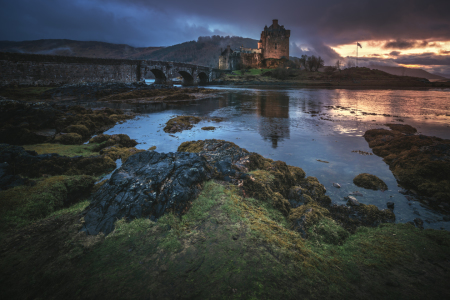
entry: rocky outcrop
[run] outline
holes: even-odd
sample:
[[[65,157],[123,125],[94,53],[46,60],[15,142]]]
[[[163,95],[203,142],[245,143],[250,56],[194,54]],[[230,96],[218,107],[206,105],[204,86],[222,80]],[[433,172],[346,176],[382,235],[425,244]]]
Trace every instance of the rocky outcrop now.
[[[249,152],[230,142],[219,140],[202,140],[182,143],[178,148],[179,152],[166,154],[153,151],[147,151],[133,155],[112,175],[110,180],[101,186],[93,197],[91,205],[86,209],[84,231],[90,234],[96,234],[100,232],[107,234],[113,230],[115,221],[123,218],[130,220],[143,217],[155,220],[168,212],[173,212],[180,216],[190,207],[205,180],[213,178],[223,180],[238,186],[244,197],[250,197],[269,203],[287,217],[292,222],[292,228],[299,231],[306,239],[310,227],[322,221],[335,227],[338,233],[344,230],[354,232],[358,226],[376,226],[382,222],[393,222],[396,216],[389,210],[381,211],[373,205],[362,205],[352,207],[332,205],[329,197],[325,195],[326,188],[314,177],[305,177],[305,173],[301,168],[290,166],[283,162],[267,159],[258,154]]]
[[[389,167],[398,181],[403,187],[428,198],[430,205],[437,209],[442,209],[443,204],[450,204],[450,141],[436,137],[432,137],[421,135],[404,134],[397,130],[374,129],[366,131],[364,137],[375,154],[382,157]]]
[[[173,212],[180,215],[189,208],[192,200],[196,197],[200,190],[202,182],[209,178],[209,169],[206,160],[197,154],[187,153],[159,153],[155,151],[147,151],[131,156],[119,169],[114,172],[109,181],[102,185],[92,198],[92,202],[86,210],[84,218],[85,223],[83,229],[89,234],[96,234],[100,232],[107,234],[114,230],[114,221],[124,218],[130,220],[143,217],[155,220],[168,212]]]

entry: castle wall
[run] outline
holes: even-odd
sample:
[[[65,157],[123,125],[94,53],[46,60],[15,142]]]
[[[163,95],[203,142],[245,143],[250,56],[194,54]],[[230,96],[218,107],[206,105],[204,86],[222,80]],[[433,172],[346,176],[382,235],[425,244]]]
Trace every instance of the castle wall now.
[[[271,58],[280,59],[283,57],[289,58],[289,37],[286,37],[282,35],[280,36],[267,36],[264,41],[263,39],[264,58]]]
[[[240,61],[243,66],[248,66],[252,68],[259,68],[261,67],[261,63],[263,59],[263,55],[259,53],[241,53],[241,59]]]
[[[7,53],[0,53],[0,85],[12,84],[27,85],[73,84],[83,82],[132,82],[140,80],[141,74],[140,61],[113,59],[103,59],[46,55]]]

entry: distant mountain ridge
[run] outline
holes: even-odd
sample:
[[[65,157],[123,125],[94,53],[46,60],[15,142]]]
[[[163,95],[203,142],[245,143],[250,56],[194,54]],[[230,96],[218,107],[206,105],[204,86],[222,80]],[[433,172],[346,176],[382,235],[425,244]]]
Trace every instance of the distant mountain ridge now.
[[[6,41],[0,41],[0,52],[7,52],[41,54],[72,56],[96,58],[136,59],[143,55],[148,55],[157,50],[161,49],[163,47],[134,47],[124,44],[113,44],[104,42],[90,41],[79,41],[64,39],[45,39],[41,40],[16,42]]]
[[[382,66],[374,65],[370,65],[369,67],[373,69],[377,69],[393,75],[402,76],[406,76],[424,78],[431,80],[448,80],[448,78],[430,73],[422,69],[417,69],[401,67]]]
[[[230,45],[232,49],[238,48],[242,46],[249,48],[257,48],[257,40],[239,37],[221,36],[213,36],[211,37],[199,37],[197,41],[191,41],[167,47],[135,47],[124,44],[115,44],[103,42],[89,41],[78,41],[63,39],[49,39],[30,41],[15,42],[7,41],[0,41],[0,52],[9,52],[74,56],[104,58],[129,59],[146,59],[183,62],[213,67],[217,67],[221,49]]]

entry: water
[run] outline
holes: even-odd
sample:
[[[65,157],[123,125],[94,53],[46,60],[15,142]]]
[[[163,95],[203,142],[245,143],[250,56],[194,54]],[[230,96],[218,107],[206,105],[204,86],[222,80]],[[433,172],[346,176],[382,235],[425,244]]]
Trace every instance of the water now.
[[[450,90],[349,90],[265,88],[257,88],[219,88],[217,97],[203,100],[174,104],[158,104],[134,106],[113,104],[115,108],[129,109],[143,114],[137,118],[118,125],[105,133],[110,134],[125,133],[140,143],[136,148],[147,149],[152,146],[157,146],[156,151],[165,152],[175,151],[180,144],[185,141],[216,138],[231,141],[242,147],[272,159],[284,161],[288,164],[300,167],[306,172],[307,176],[315,176],[327,188],[327,193],[335,203],[345,204],[343,197],[354,191],[360,191],[364,196],[357,199],[362,203],[375,205],[384,210],[388,201],[394,201],[397,222],[407,222],[419,217],[425,221],[424,227],[450,230],[450,222],[443,221],[443,215],[429,209],[416,201],[409,201],[400,192],[395,179],[388,167],[381,158],[375,155],[362,155],[351,151],[356,150],[372,152],[367,143],[362,136],[366,130],[376,128],[388,128],[382,124],[394,122],[415,126],[421,134],[450,139]],[[223,117],[225,121],[218,123],[203,121],[190,130],[174,134],[168,134],[163,131],[166,121],[176,115],[191,115],[215,117]],[[376,175],[388,185],[389,189],[383,192],[362,189],[352,183],[354,177],[361,173],[368,173]],[[216,130],[207,132],[200,129],[205,126],[217,126]],[[331,186],[334,181],[341,185],[341,190]],[[324,163],[317,160],[328,161]]]

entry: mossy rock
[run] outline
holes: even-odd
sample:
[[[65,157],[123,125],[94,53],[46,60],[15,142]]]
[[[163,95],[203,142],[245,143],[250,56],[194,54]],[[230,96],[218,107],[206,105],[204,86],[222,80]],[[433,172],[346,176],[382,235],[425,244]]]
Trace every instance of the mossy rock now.
[[[200,123],[201,119],[200,117],[192,116],[178,116],[167,121],[164,131],[164,132],[169,133],[173,133],[180,132],[184,130],[188,130],[192,128],[194,124]]]
[[[121,158],[119,159],[121,159],[123,163],[131,156],[135,154],[140,152],[144,152],[146,150],[137,149],[133,147],[128,148],[122,147],[118,145],[113,145],[115,146],[108,147],[101,150],[100,153],[109,157],[114,160]]]
[[[66,133],[58,136],[54,139],[54,143],[55,142],[66,145],[74,145],[81,144],[83,140],[83,138],[80,134],[76,133]]]
[[[89,196],[96,180],[95,177],[82,175],[84,176],[56,176],[38,180],[35,186],[20,186],[4,191],[0,191],[0,220],[1,227],[21,226],[27,224],[32,221],[42,218],[59,209],[70,205]]]
[[[185,152],[198,153],[202,151],[205,144],[205,142],[201,140],[197,141],[192,141],[184,142],[178,147],[177,151],[180,152]]]
[[[63,130],[64,133],[76,133],[80,135],[85,138],[89,136],[90,134],[89,130],[86,126],[82,125],[70,125]]]
[[[214,130],[217,128],[213,126],[206,126],[208,127],[203,127],[200,129],[208,131]]]
[[[363,173],[358,175],[353,179],[353,183],[359,187],[376,190],[381,190],[383,191],[388,189],[387,185],[379,178],[377,176],[366,173]]]

